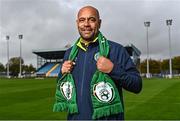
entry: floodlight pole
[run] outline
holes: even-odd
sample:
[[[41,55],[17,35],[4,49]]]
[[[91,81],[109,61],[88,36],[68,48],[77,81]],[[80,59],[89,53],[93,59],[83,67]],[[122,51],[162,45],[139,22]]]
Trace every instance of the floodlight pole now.
[[[172,24],[172,19],[168,19],[170,20],[166,20],[166,24],[168,27],[169,41],[169,78],[172,78],[172,56],[171,49],[172,51],[171,46],[171,31],[170,27]]]
[[[150,78],[149,67],[149,42],[148,38],[149,40],[148,35],[148,27],[150,27],[150,23],[151,22],[148,21],[144,22],[144,24],[145,28],[146,26],[147,32],[146,30],[147,34],[146,33],[147,37],[147,70],[146,77],[149,78]]]
[[[21,60],[22,56],[22,49],[21,40],[23,39],[23,35],[18,35],[18,37],[20,41],[20,65],[19,78],[23,77],[22,76],[21,73],[22,75],[22,64]]]
[[[9,42],[10,36],[8,35],[6,36],[7,44],[7,78],[11,77],[9,75]]]

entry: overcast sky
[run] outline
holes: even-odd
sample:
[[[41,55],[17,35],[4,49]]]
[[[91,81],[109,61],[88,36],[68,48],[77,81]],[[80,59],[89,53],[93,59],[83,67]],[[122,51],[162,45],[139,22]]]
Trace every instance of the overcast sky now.
[[[76,21],[76,15],[79,9],[83,6],[87,5],[91,5],[95,7],[99,10],[101,19],[102,19],[101,31],[108,39],[119,43],[125,46],[130,43],[134,44],[142,53],[141,58],[145,59],[147,55],[146,46],[146,29],[144,26],[144,21],[150,21],[151,23],[149,30],[149,41],[150,57],[156,59],[164,59],[169,57],[168,32],[168,28],[166,25],[166,19],[174,19],[171,28],[171,33],[172,55],[175,56],[179,56],[180,54],[180,0],[0,0],[0,62],[4,64],[7,62],[7,45],[5,36],[8,35],[10,36],[10,58],[12,57],[19,56],[19,43],[18,34],[23,34],[24,37],[22,41],[22,55],[26,65],[31,63],[36,66],[36,55],[32,54],[32,50],[43,49],[56,49],[63,48],[67,44],[72,44],[79,36],[76,26],[75,19]]]

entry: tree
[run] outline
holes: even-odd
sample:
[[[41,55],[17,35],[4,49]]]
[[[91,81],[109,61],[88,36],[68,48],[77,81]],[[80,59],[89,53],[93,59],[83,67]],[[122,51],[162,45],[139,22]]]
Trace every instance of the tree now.
[[[20,68],[20,57],[14,57],[9,60],[9,64],[11,75],[12,76],[18,76]],[[36,67],[35,69],[32,64],[28,65],[26,65],[25,66],[24,61],[21,57],[22,70],[22,74],[25,73],[31,73],[36,71]]]
[[[5,70],[5,68],[3,64],[1,62],[0,65],[0,72],[4,72]]]
[[[140,72],[142,73],[146,73],[147,72],[146,69],[147,71],[146,67],[147,69],[146,60],[143,60],[140,64]]]
[[[24,65],[23,67],[23,71],[26,73],[31,73],[36,71],[36,67],[35,69],[32,64],[28,65]]]
[[[168,59],[164,59],[161,63],[161,68],[164,72],[169,70],[169,60]]]
[[[157,60],[150,59],[150,68],[151,66],[150,70],[153,74],[157,74],[161,72],[161,62]]]
[[[153,74],[157,74],[161,72],[161,62],[157,60],[150,59],[149,62],[149,72]],[[145,61],[142,61],[140,65],[141,73],[147,73],[147,60],[143,60]]]
[[[36,70],[36,69],[31,63],[29,66],[29,72],[35,72]]]
[[[174,70],[178,71],[179,74],[180,72],[180,56],[176,56],[178,57],[174,57],[172,60],[172,63],[173,67],[172,65],[173,69]]]
[[[14,76],[18,76],[20,68],[20,57],[14,57],[10,59],[9,62],[10,71],[13,77]],[[24,61],[21,57],[21,63],[23,67]]]

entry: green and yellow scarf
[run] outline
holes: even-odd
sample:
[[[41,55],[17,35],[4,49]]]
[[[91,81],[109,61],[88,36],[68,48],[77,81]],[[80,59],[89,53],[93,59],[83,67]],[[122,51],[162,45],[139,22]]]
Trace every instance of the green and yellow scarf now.
[[[105,116],[109,116],[115,114],[119,114],[117,113],[123,112],[123,107],[120,98],[118,90],[112,79],[106,74],[102,72],[97,69],[92,78],[91,83],[91,96],[93,107],[93,112],[92,119],[97,119]],[[55,95],[56,101],[52,110],[56,112],[61,111],[67,111],[71,114],[78,113],[78,109],[76,100],[77,100],[75,83],[73,77],[74,76],[70,73],[65,73],[58,81]],[[100,56],[102,56],[107,57],[109,52],[109,46],[108,42],[104,36],[99,31],[98,38],[99,46],[99,50]],[[75,61],[74,60],[78,53],[78,49],[77,44],[79,42],[79,38],[72,48],[72,49],[69,56],[69,60]]]

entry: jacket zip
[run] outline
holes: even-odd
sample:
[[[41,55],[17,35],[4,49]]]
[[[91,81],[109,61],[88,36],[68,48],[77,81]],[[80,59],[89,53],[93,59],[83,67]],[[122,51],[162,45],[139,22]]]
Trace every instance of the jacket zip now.
[[[82,97],[83,89],[84,79],[86,66],[85,64],[86,62],[86,58],[87,54],[86,53],[88,52],[85,52],[85,55],[83,65],[83,72],[81,85],[81,96]],[[82,98],[81,99],[82,102]]]

